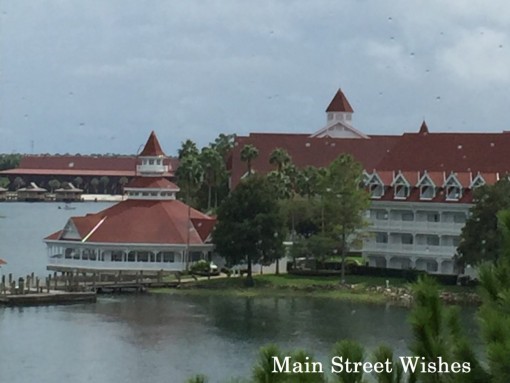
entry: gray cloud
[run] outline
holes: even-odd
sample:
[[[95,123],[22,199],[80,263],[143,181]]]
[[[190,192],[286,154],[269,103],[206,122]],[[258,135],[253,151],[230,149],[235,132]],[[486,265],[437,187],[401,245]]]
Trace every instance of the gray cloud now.
[[[389,2],[344,0],[340,1],[197,1],[67,1],[49,0],[36,2],[5,0],[0,5],[0,152],[20,151],[29,152],[33,140],[36,152],[135,152],[151,130],[155,129],[168,153],[174,154],[182,140],[190,138],[204,146],[221,132],[245,134],[252,131],[313,132],[325,122],[324,110],[338,87],[343,88],[355,110],[355,125],[364,131],[373,134],[396,134],[417,130],[424,117],[433,131],[500,131],[508,128],[502,115],[506,109],[510,76],[510,38],[506,27],[510,20],[510,6],[504,1],[472,1],[468,8],[462,0],[418,2],[399,0]]]

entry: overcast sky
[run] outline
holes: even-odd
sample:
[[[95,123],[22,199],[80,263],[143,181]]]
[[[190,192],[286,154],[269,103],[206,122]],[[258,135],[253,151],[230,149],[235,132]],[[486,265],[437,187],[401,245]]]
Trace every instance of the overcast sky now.
[[[113,0],[1,0],[0,8],[0,152],[51,153],[135,153],[154,129],[168,154],[175,154],[182,141],[189,138],[204,146],[220,133],[279,132],[313,133],[325,124],[325,109],[338,88],[342,88],[354,109],[354,126],[367,134],[399,134],[417,131],[424,118],[433,132],[473,131],[484,132],[510,130],[510,4],[505,0],[415,0],[284,0],[216,0],[147,1]]]

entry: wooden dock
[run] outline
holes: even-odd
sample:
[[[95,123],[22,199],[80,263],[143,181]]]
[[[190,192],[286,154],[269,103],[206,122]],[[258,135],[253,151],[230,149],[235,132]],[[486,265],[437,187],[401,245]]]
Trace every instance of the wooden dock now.
[[[67,292],[51,290],[50,292],[39,293],[12,294],[0,295],[0,304],[10,306],[25,306],[42,305],[65,304],[96,302],[97,296],[95,292]]]

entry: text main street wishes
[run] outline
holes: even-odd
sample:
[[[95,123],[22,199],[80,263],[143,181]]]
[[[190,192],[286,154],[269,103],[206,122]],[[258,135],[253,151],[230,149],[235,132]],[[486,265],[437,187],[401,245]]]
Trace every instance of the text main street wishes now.
[[[410,356],[403,356],[399,358],[404,373],[420,373],[429,374],[441,373],[466,374],[471,372],[471,367],[469,362],[452,362],[450,363],[443,361],[442,357],[438,357],[435,361],[426,361],[424,357]],[[393,372],[393,363],[388,359],[384,362],[355,362],[345,359],[341,356],[335,356],[331,358],[330,372],[335,373],[361,373],[375,373],[377,374]],[[288,356],[281,358],[273,356],[273,368],[272,373],[324,373],[324,367],[322,362],[312,361],[307,356],[305,362],[299,361],[292,361],[292,357]]]

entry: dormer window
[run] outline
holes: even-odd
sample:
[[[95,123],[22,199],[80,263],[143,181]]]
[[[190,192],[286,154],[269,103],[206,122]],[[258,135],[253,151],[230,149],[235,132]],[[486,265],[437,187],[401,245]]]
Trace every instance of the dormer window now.
[[[453,186],[448,186],[446,189],[446,199],[449,200],[454,200],[456,201],[460,199],[462,195],[461,192],[461,188],[455,185]]]
[[[410,185],[408,181],[406,179],[400,171],[395,177],[393,182],[391,186],[394,188],[394,198],[397,199],[406,199],[409,197],[410,193]]]
[[[445,182],[444,186],[445,190],[446,198],[447,201],[457,201],[461,199],[462,197],[462,186],[458,180],[454,173],[452,173],[447,179]]]
[[[434,187],[431,185],[424,185],[420,187],[420,199],[425,200],[431,200],[433,197],[434,199]]]
[[[406,199],[409,195],[409,188],[407,185],[403,184],[398,184],[400,185],[396,185],[394,190],[396,199]]]
[[[479,187],[485,185],[485,181],[479,172],[478,174],[473,180],[470,186],[471,189],[474,189]]]
[[[423,175],[417,184],[417,187],[419,187],[420,193],[420,200],[429,200],[433,199],[436,195],[436,186],[428,174],[426,170]]]
[[[382,185],[378,183],[373,183],[369,185],[369,186],[371,197],[372,198],[377,198],[377,199],[382,197],[384,193],[384,190],[383,185]]]

